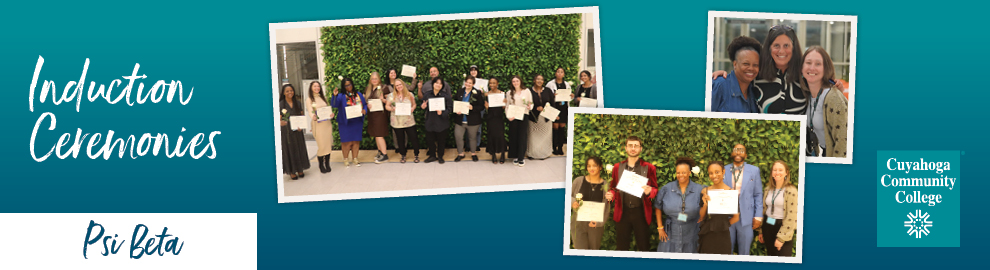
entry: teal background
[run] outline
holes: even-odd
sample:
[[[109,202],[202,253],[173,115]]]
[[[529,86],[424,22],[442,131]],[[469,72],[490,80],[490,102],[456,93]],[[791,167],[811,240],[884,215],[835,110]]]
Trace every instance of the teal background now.
[[[960,239],[960,197],[963,178],[959,179],[962,169],[959,165],[960,151],[877,151],[877,246],[882,247],[959,247]],[[943,175],[948,178],[956,178],[955,183],[952,189],[945,187],[910,187],[890,186],[884,187],[879,179],[886,174],[896,178],[939,178]],[[896,158],[897,162],[919,162],[923,158],[926,163],[933,162],[950,162],[950,170],[943,170],[942,175],[933,170],[928,171],[922,170],[915,171],[889,170],[886,162],[891,158]],[[907,234],[908,228],[904,226],[904,222],[908,220],[907,213],[916,213],[917,210],[931,215],[927,220],[932,222],[929,235],[922,234],[920,238]],[[942,202],[932,206],[926,203],[898,203],[894,197],[899,190],[913,195],[914,191],[920,191],[922,195],[935,194],[941,194]],[[900,195],[902,200],[906,200],[904,195]],[[890,184],[890,177],[885,181]],[[896,164],[891,164],[897,169]]]
[[[258,262],[260,269],[395,267],[476,268],[667,268],[730,267],[742,269],[831,268],[853,265],[867,267],[939,267],[980,263],[989,237],[979,231],[988,221],[987,215],[968,205],[985,205],[980,196],[961,196],[960,207],[975,214],[960,216],[960,248],[877,248],[873,229],[876,224],[873,156],[880,150],[965,150],[960,167],[981,168],[987,159],[985,104],[990,97],[983,75],[988,58],[984,3],[945,1],[911,1],[881,4],[858,1],[787,2],[693,1],[665,2],[628,1],[510,1],[262,1],[219,3],[200,1],[88,3],[36,1],[5,2],[0,22],[4,25],[0,54],[0,123],[0,165],[0,212],[258,212]],[[602,83],[607,107],[704,111],[707,10],[728,10],[849,15],[859,15],[853,165],[806,164],[803,265],[563,256],[564,189],[283,204],[277,204],[268,23],[584,6],[601,6]],[[216,159],[144,157],[133,160],[50,159],[38,164],[27,151],[32,126],[44,110],[56,113],[59,133],[42,132],[39,146],[51,146],[60,132],[105,132],[110,128],[119,134],[166,133],[175,137],[183,126],[188,134],[218,130]],[[47,58],[42,77],[64,82],[78,79],[85,58],[92,58],[88,78],[104,82],[128,74],[137,62],[149,80],[174,79],[196,89],[191,104],[108,105],[102,102],[83,104],[80,114],[68,106],[44,105],[28,112],[28,88],[38,55]],[[961,179],[981,179],[982,170],[972,169],[961,172]],[[966,190],[987,190],[987,181],[970,181]]]

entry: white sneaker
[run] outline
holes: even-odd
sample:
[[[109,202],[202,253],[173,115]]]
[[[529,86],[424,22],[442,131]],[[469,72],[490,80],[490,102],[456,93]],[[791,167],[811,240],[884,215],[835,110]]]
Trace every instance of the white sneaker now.
[[[348,168],[350,167],[350,160],[347,158],[345,158],[344,161],[345,166]]]
[[[354,158],[353,161],[354,164],[358,167],[362,166],[361,165],[357,158]]]
[[[521,160],[518,162],[518,166],[521,167],[525,166],[525,160]]]

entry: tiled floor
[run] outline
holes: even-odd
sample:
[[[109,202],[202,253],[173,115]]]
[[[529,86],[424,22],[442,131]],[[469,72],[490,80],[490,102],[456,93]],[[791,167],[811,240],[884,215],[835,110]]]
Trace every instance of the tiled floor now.
[[[315,158],[311,160],[311,168],[305,172],[306,177],[291,181],[288,175],[283,175],[284,196],[335,194],[446,188],[503,185],[564,182],[565,160],[564,156],[556,156],[543,160],[527,160],[525,166],[521,167],[511,164],[509,160],[504,164],[493,165],[487,154],[479,153],[480,161],[474,163],[469,157],[459,162],[453,162],[457,149],[448,149],[445,156],[446,163],[413,163],[411,151],[406,163],[399,163],[399,156],[389,150],[390,162],[376,164],[372,161],[377,151],[367,150],[360,152],[361,167],[353,166],[345,167],[342,161],[342,154],[339,150],[331,152],[331,173],[321,174]],[[316,152],[316,145],[310,142],[307,147],[311,155]],[[425,149],[420,154],[421,161],[425,159]]]

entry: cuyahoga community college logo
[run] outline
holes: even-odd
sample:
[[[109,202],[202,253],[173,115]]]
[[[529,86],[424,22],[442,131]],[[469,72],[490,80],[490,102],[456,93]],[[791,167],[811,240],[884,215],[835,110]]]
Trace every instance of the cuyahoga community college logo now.
[[[933,226],[933,222],[928,220],[930,216],[926,211],[923,216],[920,209],[913,213],[907,213],[908,221],[904,221],[904,226],[909,228],[907,234],[911,235],[915,235],[915,238],[921,238],[923,232],[926,236],[930,233],[929,228]]]

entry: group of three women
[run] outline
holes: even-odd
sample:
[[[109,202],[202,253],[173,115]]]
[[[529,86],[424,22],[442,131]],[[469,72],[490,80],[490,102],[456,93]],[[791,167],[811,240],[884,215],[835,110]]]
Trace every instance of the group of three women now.
[[[730,226],[740,221],[739,214],[708,214],[709,190],[733,190],[732,186],[724,181],[727,166],[718,160],[707,165],[708,175],[713,184],[707,187],[691,181],[692,169],[695,165],[694,159],[683,157],[675,161],[675,180],[660,188],[653,203],[654,209],[658,220],[657,224],[667,224],[658,226],[658,238],[661,242],[656,250],[663,252],[722,254],[733,254]],[[788,164],[779,160],[772,163],[771,172],[772,179],[763,190],[763,220],[768,221],[758,229],[757,241],[764,244],[768,256],[792,256],[793,236],[796,230],[797,196],[797,189],[790,181]],[[572,209],[580,208],[578,201],[588,201],[608,204],[612,199],[602,176],[603,164],[600,158],[592,156],[585,160],[587,175],[576,178],[572,184]],[[575,214],[571,217],[571,235],[574,249],[599,249],[605,228],[601,222],[577,221]],[[603,214],[603,221],[608,216],[610,208],[606,207]],[[738,254],[748,254],[747,250]]]
[[[832,61],[825,49],[819,46],[811,46],[802,55],[797,35],[791,27],[784,25],[772,26],[762,45],[759,41],[750,37],[742,36],[733,39],[726,48],[734,69],[727,73],[720,71],[714,72],[711,96],[710,111],[729,112],[785,114],[807,115],[808,120],[808,132],[806,156],[846,157],[847,119],[848,101],[842,93],[842,85],[835,80],[835,69]]]
[[[462,88],[451,94],[448,85],[439,75],[427,82],[432,87],[420,89],[422,103],[418,104],[410,86],[420,85],[414,76],[409,84],[399,78],[395,69],[386,70],[386,79],[382,80],[377,72],[372,73],[364,93],[360,93],[350,78],[342,77],[340,86],[328,101],[319,82],[311,82],[308,97],[312,104],[312,130],[318,146],[317,158],[322,173],[330,172],[329,155],[333,144],[332,127],[328,119],[319,119],[316,113],[318,109],[329,106],[337,109],[336,118],[345,166],[360,166],[357,156],[365,119],[367,117],[368,135],[374,139],[378,152],[374,161],[379,164],[388,160],[385,138],[391,125],[396,153],[401,156],[400,163],[406,163],[407,146],[411,145],[414,153],[413,162],[418,164],[420,147],[416,127],[416,121],[412,113],[418,107],[425,110],[425,125],[428,156],[425,163],[436,161],[442,164],[448,130],[453,122],[458,153],[455,162],[466,158],[465,148],[469,150],[473,161],[478,161],[477,151],[482,123],[487,123],[489,132],[487,151],[491,154],[493,164],[505,163],[506,155],[518,166],[525,166],[525,158],[544,159],[554,154],[563,155],[563,145],[566,140],[566,117],[559,117],[552,121],[538,116],[547,102],[562,112],[559,116],[564,116],[570,101],[578,101],[582,98],[597,98],[597,92],[590,72],[584,70],[580,76],[582,83],[572,95],[572,100],[558,101],[553,98],[557,89],[572,89],[571,83],[563,81],[564,69],[559,67],[555,72],[555,79],[546,85],[542,75],[536,75],[530,88],[525,88],[521,77],[513,76],[510,81],[510,88],[502,103],[523,106],[529,111],[521,120],[506,116],[504,107],[489,107],[487,95],[504,94],[496,78],[489,79],[487,87],[474,87],[477,68],[472,66],[471,75],[466,77]],[[282,125],[283,172],[293,179],[304,176],[303,171],[309,167],[302,129],[289,127],[283,118]],[[304,106],[296,99],[293,85],[287,84],[282,87],[280,98],[280,109],[291,115],[304,115]],[[454,100],[468,102],[469,113],[452,113]],[[380,100],[384,108],[380,111],[369,111],[368,100]],[[429,99],[443,98],[444,108],[429,108]],[[348,117],[345,108],[357,106],[361,109],[361,116]],[[505,119],[509,119],[509,138],[507,142],[504,132]],[[469,142],[466,147],[463,140],[466,134]]]

